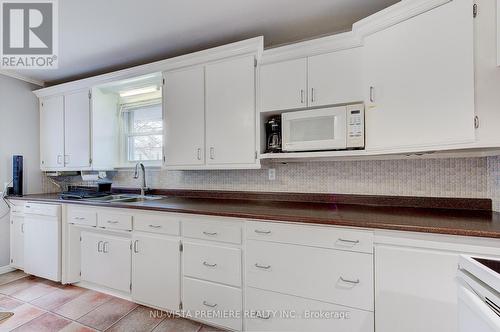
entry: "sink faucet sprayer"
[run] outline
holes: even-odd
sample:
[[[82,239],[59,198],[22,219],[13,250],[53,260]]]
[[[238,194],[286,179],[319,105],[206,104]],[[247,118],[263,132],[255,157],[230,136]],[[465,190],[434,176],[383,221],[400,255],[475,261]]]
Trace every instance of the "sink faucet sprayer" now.
[[[145,196],[145,192],[149,190],[146,183],[145,167],[143,163],[140,162],[136,164],[135,168],[134,179],[138,179],[139,177],[139,166],[141,167],[142,173],[142,177],[141,196],[143,197]]]

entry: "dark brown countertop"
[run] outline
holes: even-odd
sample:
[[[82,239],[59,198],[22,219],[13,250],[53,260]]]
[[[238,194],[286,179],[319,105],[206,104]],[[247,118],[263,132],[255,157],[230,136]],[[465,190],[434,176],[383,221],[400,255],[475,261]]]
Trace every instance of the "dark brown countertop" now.
[[[474,204],[467,208],[466,200],[459,201],[457,208],[435,208],[396,206],[385,196],[381,196],[381,202],[388,202],[387,205],[372,205],[374,196],[366,196],[372,204],[368,205],[359,204],[361,195],[356,196],[357,204],[346,204],[341,201],[352,201],[352,198],[337,200],[341,202],[296,201],[285,195],[283,200],[251,199],[243,199],[241,195],[233,195],[238,199],[228,199],[226,193],[222,195],[213,195],[209,197],[190,197],[186,195],[171,195],[163,199],[134,203],[102,203],[74,200],[61,200],[57,194],[28,195],[21,197],[11,197],[14,199],[98,206],[196,214],[255,219],[356,227],[418,232],[493,238],[500,238],[500,213],[490,211],[483,208],[484,200],[479,200],[479,208],[475,209]],[[279,198],[278,194],[273,194],[273,198]]]

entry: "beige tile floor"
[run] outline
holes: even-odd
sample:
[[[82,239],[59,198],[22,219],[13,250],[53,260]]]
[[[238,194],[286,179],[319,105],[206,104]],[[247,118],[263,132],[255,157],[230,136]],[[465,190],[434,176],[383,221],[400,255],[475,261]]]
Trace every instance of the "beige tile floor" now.
[[[138,304],[98,292],[69,285],[63,285],[50,281],[27,275],[20,271],[14,271],[0,276],[0,311],[12,311],[15,315],[0,323],[0,332],[8,331],[25,332],[85,332],[90,331],[179,332],[198,332],[221,331],[215,328],[182,318],[175,317]]]

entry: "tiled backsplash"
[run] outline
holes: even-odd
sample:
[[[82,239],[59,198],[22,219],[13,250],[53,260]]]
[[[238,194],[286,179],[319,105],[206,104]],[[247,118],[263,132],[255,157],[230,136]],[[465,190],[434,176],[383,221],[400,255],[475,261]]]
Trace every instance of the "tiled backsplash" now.
[[[369,194],[423,196],[489,198],[493,199],[494,209],[500,212],[500,157],[483,157],[481,158],[423,159],[372,161],[347,161],[274,164],[270,166],[276,169],[276,180],[272,181],[268,180],[268,170],[181,171],[169,171],[157,169],[147,169],[147,184],[152,188],[221,190],[307,192],[354,194]],[[113,175],[113,185],[117,187],[139,187],[140,181],[133,179],[133,170],[122,170]]]

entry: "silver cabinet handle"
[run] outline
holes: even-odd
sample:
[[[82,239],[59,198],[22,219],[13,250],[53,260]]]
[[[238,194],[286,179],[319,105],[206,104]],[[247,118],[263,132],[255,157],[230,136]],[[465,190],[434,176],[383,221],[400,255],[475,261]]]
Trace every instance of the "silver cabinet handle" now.
[[[197,159],[200,160],[201,160],[201,148],[197,148]]]
[[[218,306],[217,305],[216,303],[212,304],[206,301],[203,301],[203,305],[207,306],[208,307],[214,308]]]
[[[340,280],[346,283],[355,284],[359,284],[360,282],[360,280],[359,279],[353,280],[346,279],[341,276],[340,275]]]
[[[213,232],[203,231],[203,234],[209,236],[215,236],[219,233],[216,232]]]
[[[133,246],[134,253],[139,253],[138,248],[138,240],[135,240]]]
[[[70,163],[70,155],[64,155],[64,164],[66,165]]]
[[[267,270],[271,268],[271,265],[261,265],[257,263],[255,263],[255,267],[258,267],[256,268]]]
[[[360,243],[360,241],[358,240],[348,240],[340,238],[338,238],[338,242],[346,244],[353,246],[354,246]]]
[[[311,88],[311,102],[315,102],[315,89],[313,88]]]
[[[215,151],[214,147],[210,147],[210,159],[213,159],[211,160],[215,159]]]
[[[25,234],[24,233],[24,223],[22,223],[21,226],[21,233]]]
[[[258,234],[264,234],[268,235],[266,234],[271,234],[271,231],[270,230],[266,231],[255,229],[254,232]]]
[[[300,101],[302,105],[304,102],[304,91],[302,88],[300,91]]]
[[[118,224],[119,222],[115,220],[107,220],[107,223],[112,224]]]
[[[160,225],[155,225],[149,224],[151,225],[147,225],[151,228],[158,229],[163,227]]]
[[[372,86],[370,86],[370,90],[369,95],[370,102],[374,102],[375,101],[374,94],[374,89],[376,89]]]
[[[204,260],[203,265],[208,267],[212,267],[212,268],[217,266],[217,265],[216,263],[212,264],[209,263],[205,261]]]
[[[99,241],[97,244],[97,248],[98,252],[102,252],[102,248],[101,246],[103,243],[103,241]]]
[[[62,155],[57,155],[57,164],[62,164]]]
[[[84,220],[87,218],[81,217],[73,217],[74,220]]]
[[[109,244],[106,240],[106,242],[104,242],[102,251],[103,253],[107,253],[109,252],[108,248]]]

